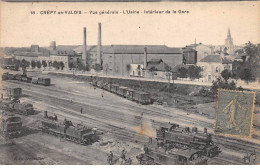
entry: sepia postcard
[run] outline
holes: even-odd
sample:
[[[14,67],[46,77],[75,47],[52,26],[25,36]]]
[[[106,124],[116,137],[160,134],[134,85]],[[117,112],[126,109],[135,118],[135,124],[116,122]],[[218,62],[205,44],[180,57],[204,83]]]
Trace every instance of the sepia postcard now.
[[[24,0],[2,0],[0,4],[0,127],[0,165],[206,165],[260,165],[260,1],[216,1],[212,2],[160,1],[127,2],[123,0],[115,2],[78,2],[83,0],[71,2],[59,2]]]

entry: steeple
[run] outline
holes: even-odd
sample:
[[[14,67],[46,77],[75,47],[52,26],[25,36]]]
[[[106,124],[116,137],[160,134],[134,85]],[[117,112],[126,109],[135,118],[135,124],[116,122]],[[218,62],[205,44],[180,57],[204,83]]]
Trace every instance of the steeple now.
[[[225,42],[225,47],[227,50],[228,54],[233,54],[234,50],[233,38],[231,36],[230,28],[228,27],[227,39],[226,37]]]
[[[230,28],[228,28],[228,31],[227,38],[231,38]]]

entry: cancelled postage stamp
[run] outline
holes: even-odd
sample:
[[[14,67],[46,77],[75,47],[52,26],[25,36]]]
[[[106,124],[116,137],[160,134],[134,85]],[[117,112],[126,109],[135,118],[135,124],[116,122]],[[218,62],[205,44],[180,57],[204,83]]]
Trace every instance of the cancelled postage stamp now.
[[[219,89],[218,92],[218,98],[216,106],[216,114],[215,129],[215,133],[218,134],[233,136],[240,137],[250,137],[251,139],[252,134],[253,118],[254,108],[255,96],[255,92],[239,91]]]

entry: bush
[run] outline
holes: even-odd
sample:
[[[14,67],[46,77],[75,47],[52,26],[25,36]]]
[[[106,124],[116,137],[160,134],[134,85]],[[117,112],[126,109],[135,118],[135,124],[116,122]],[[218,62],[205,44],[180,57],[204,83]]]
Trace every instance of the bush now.
[[[239,88],[237,88],[235,82],[233,81],[229,83],[227,81],[223,81],[221,78],[217,78],[217,81],[213,81],[212,84],[211,88],[210,92],[211,90],[211,95],[215,97],[217,95],[218,89],[224,89],[235,90],[239,90]],[[242,88],[241,86],[240,89]]]

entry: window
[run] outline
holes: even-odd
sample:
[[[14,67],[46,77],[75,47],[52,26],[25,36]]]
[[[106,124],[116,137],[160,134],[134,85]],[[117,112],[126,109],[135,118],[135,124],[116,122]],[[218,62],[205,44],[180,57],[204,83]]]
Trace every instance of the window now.
[[[219,72],[219,68],[217,66],[216,68],[216,72]]]
[[[202,71],[204,71],[204,66],[201,67]]]

